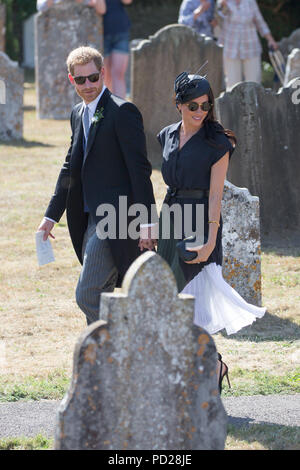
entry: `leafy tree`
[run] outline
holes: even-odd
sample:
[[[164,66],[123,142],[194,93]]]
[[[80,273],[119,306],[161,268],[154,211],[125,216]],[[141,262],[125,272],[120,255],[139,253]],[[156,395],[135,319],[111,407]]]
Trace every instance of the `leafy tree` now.
[[[29,17],[32,13],[36,12],[36,0],[2,0],[1,4],[2,3],[6,5],[6,52],[12,60],[17,60],[22,62],[23,54],[23,42],[22,38],[23,34],[23,30],[22,26],[25,19]]]

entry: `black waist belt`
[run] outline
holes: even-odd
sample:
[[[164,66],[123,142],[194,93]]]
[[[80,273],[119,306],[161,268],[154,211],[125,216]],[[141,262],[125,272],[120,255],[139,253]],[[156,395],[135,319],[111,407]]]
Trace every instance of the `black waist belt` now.
[[[186,189],[168,188],[168,192],[167,193],[169,197],[188,198],[192,198],[201,199],[209,196],[209,190],[205,189],[206,190],[200,189]]]

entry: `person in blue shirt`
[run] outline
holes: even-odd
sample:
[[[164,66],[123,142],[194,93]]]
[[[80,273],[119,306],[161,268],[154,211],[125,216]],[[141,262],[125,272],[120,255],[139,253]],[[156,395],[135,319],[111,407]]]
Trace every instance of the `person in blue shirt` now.
[[[183,24],[189,26],[193,29],[199,34],[203,34],[209,37],[213,37],[213,32],[212,23],[214,15],[215,1],[213,0],[183,0],[183,1],[180,7],[178,23]]]

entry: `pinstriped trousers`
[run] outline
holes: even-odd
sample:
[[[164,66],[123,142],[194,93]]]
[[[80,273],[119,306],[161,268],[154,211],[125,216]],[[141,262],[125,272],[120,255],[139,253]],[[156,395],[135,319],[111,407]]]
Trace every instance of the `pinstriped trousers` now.
[[[118,276],[118,271],[114,263],[111,252],[108,240],[102,240],[98,238],[96,231],[96,226],[89,215],[88,225],[84,237],[82,249],[83,263],[76,290],[76,301],[79,307],[86,316],[88,325],[93,322],[99,320],[99,309],[101,292],[112,292],[115,288]]]

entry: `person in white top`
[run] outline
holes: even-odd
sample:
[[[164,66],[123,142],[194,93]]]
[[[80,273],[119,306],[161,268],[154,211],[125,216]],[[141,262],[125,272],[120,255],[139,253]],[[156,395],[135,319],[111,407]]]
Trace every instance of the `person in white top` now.
[[[227,90],[231,89],[237,82],[246,81],[261,82],[261,58],[262,48],[257,34],[257,30],[268,42],[269,47],[276,50],[278,46],[271,33],[269,28],[264,19],[255,0],[218,0],[217,5],[218,14],[221,18],[221,34],[219,37],[219,44],[223,45],[223,57],[226,86]]]

